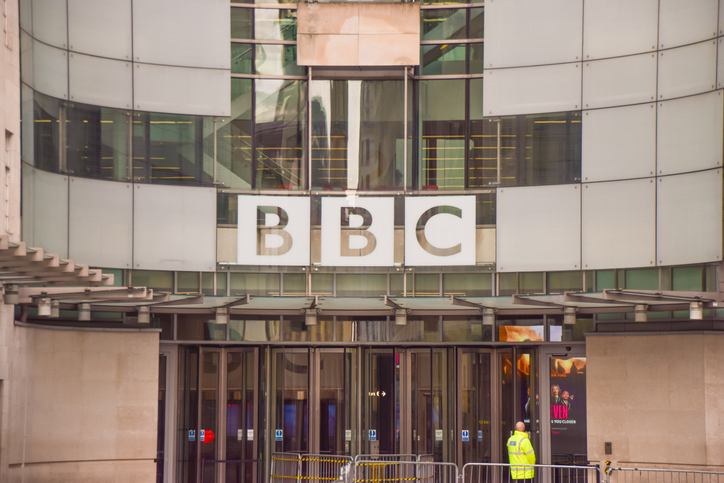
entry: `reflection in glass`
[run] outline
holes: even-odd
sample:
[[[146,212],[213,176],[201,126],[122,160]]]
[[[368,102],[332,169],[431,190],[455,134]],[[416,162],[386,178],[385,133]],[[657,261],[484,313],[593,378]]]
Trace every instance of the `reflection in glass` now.
[[[492,341],[493,330],[493,326],[489,325],[483,325],[481,316],[462,317],[460,316],[445,316],[443,319],[443,342],[450,342],[485,341]]]
[[[255,9],[254,19],[255,35],[254,37],[259,40],[296,40],[296,35],[297,23],[296,21],[297,11],[293,9],[274,9],[264,8],[262,9]]]
[[[202,341],[216,340],[221,341],[226,340],[226,324],[217,324],[213,315],[195,314],[178,314],[177,323],[177,340]]]
[[[411,401],[412,412],[411,417],[413,436],[412,447],[413,454],[422,455],[432,455],[432,461],[443,461],[446,456],[444,452],[444,437],[439,437],[440,433],[445,434],[448,420],[446,416],[447,404],[447,378],[444,370],[447,366],[447,353],[441,349],[431,350],[416,350],[410,354],[412,386]]]
[[[437,44],[433,45],[421,45],[421,71],[422,75],[457,75],[466,73],[466,44]]]
[[[255,74],[264,75],[296,75],[300,76],[305,74],[305,68],[296,64],[296,45],[282,45],[256,44]]]
[[[274,320],[268,319],[264,317],[246,316],[232,315],[229,321],[229,340],[234,341],[278,341],[280,338],[280,322],[278,319]]]
[[[492,296],[492,277],[490,273],[451,273],[443,275],[443,296],[455,295],[472,296]]]
[[[469,29],[468,38],[473,39],[484,39],[484,8],[470,8],[469,11]]]
[[[542,316],[541,317],[526,319],[508,319],[502,316],[495,321],[498,326],[499,341],[519,342],[520,341],[543,341],[545,337],[544,334],[544,324]]]
[[[240,295],[277,296],[280,294],[280,273],[230,273],[230,292],[233,296]]]
[[[313,187],[325,189],[389,189],[401,186],[403,177],[404,135],[404,81],[357,81],[313,81],[312,91]]]
[[[60,123],[61,111],[64,111],[64,102],[53,98],[48,97],[35,93],[34,98],[33,120],[28,120],[33,122],[34,142],[34,155],[36,167],[48,171],[57,173],[61,171],[59,155],[61,142],[60,139]]]
[[[231,46],[231,74],[253,74],[252,64],[254,45],[250,44],[232,43]]]
[[[306,107],[305,94],[305,83],[298,81],[266,79],[256,81],[256,189],[303,189],[305,183],[303,142]]]
[[[282,325],[282,340],[287,341],[334,341],[334,323],[332,319],[328,318],[318,318],[316,325],[306,325],[304,317],[285,316]]]
[[[465,189],[465,80],[422,80],[420,84],[420,116],[422,121],[421,168],[421,189],[441,190],[446,189]]]
[[[304,453],[308,452],[309,418],[309,362],[307,349],[293,352],[287,349],[273,351],[272,378],[272,415],[271,428],[283,430],[283,437],[281,441],[272,441],[272,448],[273,452],[293,452]]]
[[[251,189],[252,183],[252,113],[253,85],[251,79],[237,79],[231,78],[231,118],[226,118],[217,124],[217,181],[230,188],[239,189]],[[232,202],[236,202],[234,196]]]
[[[254,442],[260,438],[247,438],[248,431],[258,434],[255,422],[257,400],[255,391],[254,360],[254,354],[251,350],[242,352],[231,352],[227,353],[226,370],[226,398],[224,406],[226,410],[226,459],[233,461],[245,460],[250,461],[254,459]],[[227,464],[225,482],[230,483],[253,482],[254,465],[250,463]]]
[[[581,121],[579,112],[564,112],[560,113],[527,115],[504,117],[500,120],[500,138],[501,158],[500,162],[501,186],[522,186],[572,183],[580,181],[581,171]],[[497,173],[498,121],[488,120],[471,120],[471,132],[475,155],[471,160],[468,174],[470,182],[469,187],[484,187],[497,184]]]
[[[469,61],[468,73],[473,74],[482,74],[484,68],[483,63],[483,59],[484,43],[473,43],[468,45]]]
[[[230,39],[250,39],[254,38],[253,31],[252,32],[254,10],[249,8],[231,8],[230,15],[231,13]]]
[[[82,104],[68,103],[66,107],[66,154],[68,172],[78,176],[119,181],[128,179],[130,173],[128,167],[129,160],[128,145],[130,112]]]
[[[387,274],[337,274],[336,281],[336,293],[338,297],[377,297],[386,295],[387,291]]]
[[[466,9],[436,9],[432,10],[422,10],[422,24],[421,28],[422,32],[422,40],[437,40],[462,39],[466,38],[465,30],[466,14]]]
[[[489,353],[480,353],[467,349],[460,354],[459,362],[461,370],[458,371],[460,388],[460,411],[462,428],[470,428],[470,438],[468,444],[462,444],[462,464],[491,462],[491,444],[492,440],[491,407],[492,398],[491,387],[491,358]]]
[[[200,428],[213,431],[217,435],[219,434],[217,409],[219,396],[219,352],[202,352],[200,395],[201,402],[200,415]],[[200,459],[215,460],[216,449],[219,439],[215,438],[213,441],[204,443],[200,445]],[[216,477],[216,471],[219,465],[207,464],[204,467],[204,472],[201,476],[201,481],[214,481]]]

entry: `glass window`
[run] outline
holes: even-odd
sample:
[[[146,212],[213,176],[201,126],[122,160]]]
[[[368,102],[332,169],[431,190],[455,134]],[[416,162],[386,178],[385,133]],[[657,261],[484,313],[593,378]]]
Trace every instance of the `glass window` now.
[[[229,340],[234,341],[278,341],[280,337],[280,321],[277,319],[269,319],[262,317],[231,315],[229,322]]]
[[[336,278],[336,295],[339,297],[377,297],[387,295],[387,274],[345,274],[339,273]]]
[[[105,275],[113,275],[114,279],[112,287],[123,287],[127,285],[124,283],[123,270],[121,269],[110,269],[105,268],[101,271]]]
[[[548,320],[550,335],[549,340],[553,342],[560,341],[585,341],[585,334],[594,330],[594,324],[592,315],[578,315],[575,324],[563,324],[563,316],[548,316]],[[622,314],[610,314],[616,315],[620,318]]]
[[[544,274],[541,272],[522,272],[518,274],[519,286],[519,294],[540,294],[544,293]]]
[[[256,46],[255,73],[262,75],[305,75],[305,67],[297,65],[296,45],[280,45],[258,44]]]
[[[78,176],[119,181],[128,179],[130,175],[129,168],[129,156],[128,147],[130,112],[120,110],[73,103],[68,103],[66,109],[67,119],[65,124],[66,128],[66,159],[68,170],[71,174]]]
[[[284,317],[282,325],[283,331],[282,340],[287,341],[334,341],[334,323],[332,318],[318,318],[316,325],[306,325],[304,317]]]
[[[177,340],[181,340],[202,341],[207,340],[226,340],[226,334],[227,324],[216,324],[215,320],[212,316],[200,314],[178,314],[177,319]]]
[[[492,296],[492,275],[489,273],[456,273],[454,274],[443,274],[443,294],[446,296],[453,295],[476,296]]]
[[[490,193],[488,194],[480,194],[476,195],[476,224],[479,228],[484,225],[490,225],[494,226],[496,222],[496,193]]]
[[[361,342],[386,342],[388,339],[387,329],[391,323],[386,317],[366,317],[363,319],[355,319],[355,323],[357,327],[357,340]]]
[[[232,296],[243,295],[276,296],[280,295],[280,273],[230,273],[230,291]]]
[[[550,272],[547,274],[548,280],[547,287],[548,293],[561,293],[567,291],[583,291],[583,273],[579,271],[571,271],[569,272]]]
[[[596,291],[600,292],[606,289],[616,289],[615,278],[615,274],[614,270],[605,270],[603,271],[596,271]]]
[[[131,270],[131,285],[138,287],[146,287],[156,291],[173,292],[173,272],[168,271]]]
[[[493,325],[482,325],[482,316],[473,317],[445,316],[443,319],[443,342],[465,342],[492,341]]]
[[[231,78],[231,118],[223,121],[217,125],[217,181],[232,189],[252,189],[252,139],[253,127],[252,112],[253,84],[251,79],[237,79]],[[236,208],[236,198],[234,194],[231,201]],[[233,223],[236,224],[236,216],[234,212]]]
[[[227,273],[222,272],[216,274],[217,287],[216,292],[216,296],[228,296],[227,289]]]
[[[389,295],[393,297],[398,296],[404,296],[404,280],[405,274],[390,274],[389,277],[390,282],[389,283],[390,287],[389,291]]]
[[[401,187],[403,181],[404,161],[404,81],[367,81],[351,80],[347,81],[313,81],[311,90],[312,100],[312,149],[313,165],[312,182],[314,188],[328,189],[392,189]]]
[[[651,290],[659,290],[659,284],[658,269],[656,268],[650,269],[626,270],[625,273],[625,288],[628,289]]]
[[[59,160],[60,144],[61,146],[59,128],[61,113],[65,108],[62,101],[34,93],[33,115],[34,151],[35,166],[41,169],[52,172],[60,172]]]
[[[703,266],[693,266],[691,267],[677,267],[672,269],[672,290],[677,291],[702,291],[704,278],[703,270]]]
[[[473,74],[482,74],[484,67],[483,61],[484,45],[483,43],[473,43],[468,45],[468,61],[469,59],[468,73]]]
[[[231,43],[231,74],[253,74],[253,60],[254,44]],[[233,104],[234,97],[232,93],[232,102]]]
[[[205,272],[201,274],[202,279],[201,282],[201,292],[203,295],[207,295],[211,296],[216,295],[214,289],[214,278],[216,274],[213,272]]]
[[[212,166],[213,158],[204,159],[204,142],[213,146],[214,125],[211,119],[198,116],[140,112],[135,112],[133,118],[133,173],[135,181],[149,183],[196,185],[212,185]]]
[[[177,288],[176,293],[183,294],[196,294],[200,293],[200,276],[198,272],[177,272]]]
[[[287,40],[291,41],[296,40],[296,23],[297,11],[292,9],[272,9],[264,8],[262,9],[255,9],[254,21],[255,33],[255,38],[262,40]]]
[[[324,274],[312,273],[311,276],[311,295],[325,295],[330,296],[334,295],[334,274]]]
[[[428,316],[426,317],[408,318],[406,325],[397,325],[391,322],[390,327],[390,337],[393,342],[440,342],[440,323],[441,317],[437,316]]]
[[[422,75],[457,75],[466,73],[466,44],[435,44],[431,45],[421,45],[421,71]]]
[[[151,319],[151,326],[155,328],[161,328],[160,340],[174,340],[174,314],[152,314]]]
[[[469,29],[468,38],[473,39],[484,39],[484,8],[470,8],[469,11],[470,20],[469,21]]]
[[[420,94],[420,115],[422,123],[422,131],[420,175],[422,189],[443,190],[449,189],[460,190],[465,188],[465,80],[423,80],[419,82]]]
[[[231,16],[230,39],[254,39],[253,30],[253,23],[254,9],[246,8],[231,8]]]
[[[705,268],[705,273],[706,281],[704,291],[711,292],[719,291],[717,290],[718,283],[718,265],[706,265]]]
[[[532,317],[528,319],[521,319],[499,318],[496,321],[498,328],[499,341],[517,342],[526,341],[544,341],[544,329],[543,316],[539,317]]]
[[[507,295],[512,295],[517,293],[518,289],[517,273],[499,273],[498,278],[499,284],[498,295],[502,296]]]
[[[305,184],[304,155],[304,121],[306,113],[305,82],[273,79],[256,80],[256,185],[256,189],[303,189]]]
[[[305,273],[283,273],[283,296],[306,296],[306,279],[307,277]]]
[[[466,9],[435,9],[433,10],[422,10],[421,14],[422,24],[421,26],[422,40],[437,40],[460,39],[466,38],[465,28],[466,18]]]
[[[415,286],[414,291],[414,296],[440,296],[440,274],[415,274],[414,277]]]

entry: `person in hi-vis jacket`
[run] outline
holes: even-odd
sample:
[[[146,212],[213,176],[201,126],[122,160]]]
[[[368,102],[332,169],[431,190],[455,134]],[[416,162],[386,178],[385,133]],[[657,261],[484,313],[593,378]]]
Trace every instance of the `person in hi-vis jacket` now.
[[[527,433],[525,431],[525,423],[518,421],[515,426],[515,433],[508,439],[507,446],[510,463],[510,474],[512,479],[517,480],[532,480],[534,476],[534,467],[529,465],[534,465],[536,461],[535,454]]]

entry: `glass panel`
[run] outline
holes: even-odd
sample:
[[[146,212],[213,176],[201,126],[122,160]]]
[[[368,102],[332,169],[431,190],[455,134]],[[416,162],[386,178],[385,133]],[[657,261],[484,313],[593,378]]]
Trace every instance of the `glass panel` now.
[[[201,274],[202,279],[201,280],[201,290],[202,294],[211,296],[215,295],[214,290],[214,277],[217,275],[213,272],[205,272]]]
[[[718,267],[715,265],[706,265],[705,268],[705,277],[706,279],[704,291],[708,292],[712,292],[717,291],[718,279]]]
[[[176,293],[181,294],[196,294],[200,293],[200,278],[198,272],[177,272],[177,288]]]
[[[471,0],[473,1],[467,0],[424,0],[421,5],[448,5],[457,4],[478,3],[484,3],[484,0]]]
[[[506,317],[500,317],[495,321],[498,326],[499,341],[519,342],[520,341],[544,341],[544,329],[543,320],[542,316],[537,318],[523,319],[510,319]]]
[[[226,340],[226,334],[227,324],[216,324],[215,319],[203,314],[177,314],[177,340],[191,340],[195,341],[212,340]]]
[[[255,9],[255,17],[254,21],[255,31],[255,38],[261,40],[296,40],[296,30],[297,26],[296,22],[297,12],[295,9],[271,9],[266,8],[262,9]]]
[[[64,117],[64,103],[60,100],[44,96],[34,92],[33,114],[34,116],[34,124],[33,128],[34,136],[34,152],[35,166],[41,169],[52,172],[59,172],[60,133],[59,131],[61,111]]]
[[[216,435],[220,435],[217,425],[218,417],[217,413],[219,393],[219,352],[202,352],[201,377],[201,389],[200,393],[201,399],[200,430],[211,431]],[[212,460],[216,459],[216,447],[219,440],[216,436],[210,443],[205,441],[200,446],[200,458],[208,460]],[[206,464],[204,467],[204,474],[200,476],[202,481],[214,481],[215,479],[217,465],[213,464]],[[200,440],[200,431],[198,436]]]
[[[234,341],[276,341],[280,340],[280,320],[270,320],[264,317],[244,316],[232,315],[229,321],[229,340]]]
[[[540,272],[521,272],[518,274],[519,288],[519,294],[540,294],[544,293],[544,273]]]
[[[296,45],[278,45],[256,44],[256,74],[267,75],[305,75],[305,68],[296,64]]]
[[[217,284],[216,295],[223,296],[228,295],[227,290],[227,273],[222,272],[216,274],[216,282]]]
[[[253,58],[254,44],[231,43],[231,74],[252,74],[253,72],[252,66]]]
[[[155,328],[161,328],[160,340],[174,340],[174,314],[157,314],[155,313],[151,315],[151,326]]]
[[[81,104],[69,103],[66,110],[67,116],[66,127],[66,161],[69,172],[76,176],[122,181],[127,180],[130,174],[128,169],[129,157],[128,147],[130,112]]]
[[[198,348],[182,348],[179,352],[179,384],[177,397],[178,411],[177,468],[178,473],[181,477],[180,482],[185,483],[196,482],[197,460],[197,452],[198,438],[194,438],[194,441],[189,441],[188,435],[190,430],[198,432],[198,404],[199,400],[198,387],[198,371],[199,359]]]
[[[306,114],[305,87],[304,82],[270,79],[256,80],[256,189],[303,189],[305,184],[304,156],[303,147],[304,120]]]
[[[276,296],[280,295],[280,273],[230,273],[230,292],[232,296],[241,295]]]
[[[159,354],[158,379],[158,408],[157,433],[156,482],[163,482],[164,474],[165,458],[164,451],[165,453],[166,415],[166,370],[167,356],[163,354]]]
[[[421,97],[420,115],[422,123],[422,133],[420,173],[422,189],[464,189],[465,145],[465,80],[428,80],[420,82]]]
[[[422,32],[422,40],[438,40],[461,39],[466,38],[465,30],[466,14],[466,9],[437,9],[433,10],[422,10],[422,24],[421,28]]]
[[[472,43],[468,45],[468,55],[469,61],[468,74],[482,74],[484,69],[484,43]]]
[[[277,4],[282,5],[289,4],[293,4],[297,3],[297,0],[257,0],[253,3],[251,0],[247,0],[249,1],[244,3],[268,4]]]
[[[391,322],[390,329],[390,340],[397,342],[409,341],[416,342],[440,342],[440,316],[425,316],[423,317],[417,316],[413,318],[408,317],[406,325],[397,325]]]
[[[325,295],[332,296],[334,293],[334,275],[330,274],[316,274],[312,273],[311,276],[311,295]]]
[[[320,370],[319,374],[320,388],[320,412],[319,416],[320,426],[319,431],[320,453],[334,455],[351,455],[355,449],[354,438],[346,439],[345,430],[351,431],[356,428],[355,422],[357,416],[353,411],[356,380],[357,381],[355,350],[350,351],[340,352],[321,352],[320,357]],[[339,475],[323,475],[335,478]]]
[[[414,274],[414,296],[440,296],[440,274]]]
[[[703,266],[694,266],[692,267],[678,267],[672,269],[672,290],[677,291],[703,291]]]
[[[404,274],[389,274],[389,295],[394,297],[395,296],[404,296]]]
[[[328,319],[318,318],[317,325],[305,325],[305,317],[289,317],[285,316],[283,321],[282,328],[283,332],[282,336],[282,340],[287,341],[334,341],[334,324],[332,319]]]
[[[173,292],[173,272],[166,271],[131,270],[131,282],[133,286],[144,287],[158,291]]]
[[[254,420],[255,406],[256,402],[254,370],[254,352],[231,352],[227,353],[226,376],[226,460],[254,460],[254,441],[260,438]],[[226,482],[233,483],[239,483],[243,481],[251,482],[254,469],[253,464],[227,463],[226,468]]]
[[[249,8],[231,8],[230,14],[231,16],[230,39],[254,39],[252,28],[253,28],[253,20],[254,10]]]
[[[366,362],[363,366],[364,395],[369,397],[363,398],[362,427],[363,454],[399,454],[400,443],[398,434],[399,426],[400,395],[398,389],[401,383],[401,368],[405,353],[399,353],[392,350],[386,350],[377,352],[367,352]],[[369,435],[371,430],[376,431],[376,438],[372,441]]]
[[[204,167],[204,141],[213,145],[214,126],[210,118],[205,119],[200,116],[135,112],[133,119],[133,174],[135,181],[150,183],[196,185],[212,185],[212,167]]]
[[[443,342],[450,342],[487,341],[492,341],[493,329],[493,325],[482,325],[482,316],[472,316],[468,317],[454,316],[445,316],[443,319]]]
[[[575,324],[563,324],[563,316],[548,316],[549,336],[549,341],[584,341],[586,333],[594,331],[594,325],[592,315],[578,315]],[[597,316],[601,319],[603,315],[609,316],[614,319],[622,319],[624,314],[600,314]],[[651,318],[652,312],[649,312],[649,317]]]
[[[487,463],[491,461],[492,426],[491,421],[491,356],[487,353],[470,352],[461,352],[459,371],[460,394],[459,410],[462,418],[461,429],[468,430],[470,437],[469,442],[462,444],[462,456],[463,464],[472,463]]]
[[[283,273],[283,296],[302,296],[306,295],[306,274],[302,273],[294,274],[296,273]]]
[[[400,81],[314,81],[312,85],[313,159],[313,187],[325,189],[389,189],[400,187],[403,181],[404,83]]]
[[[229,121],[218,125],[217,134],[217,181],[223,183],[227,187],[235,189],[250,189],[252,185],[252,110],[253,88],[252,79],[237,79],[231,78],[231,117]],[[236,196],[234,195],[231,200],[224,198],[236,206]],[[236,214],[231,219],[236,225]]]
[[[491,193],[487,194],[480,194],[476,195],[476,224],[479,228],[483,225],[495,226],[496,222],[496,197],[495,193]]]
[[[422,75],[454,75],[465,74],[466,54],[466,44],[444,44],[440,45],[421,45],[421,71]]]
[[[596,291],[602,291],[605,289],[615,289],[615,272],[612,270],[608,270],[606,271],[596,271]]]
[[[587,458],[587,429],[586,370],[586,357],[577,357],[575,358],[550,358],[550,368],[551,394],[550,398],[551,438],[551,464],[586,464]]]
[[[412,447],[413,454],[420,455],[431,455],[433,461],[443,461],[443,452],[447,421],[445,417],[445,401],[447,392],[445,387],[446,377],[444,377],[443,368],[447,366],[445,352],[438,350],[427,350],[411,352],[411,395]]]
[[[625,270],[625,288],[628,289],[651,290],[659,290],[659,285],[658,268],[652,269]]]
[[[470,8],[469,11],[470,20],[469,23],[469,31],[468,38],[473,39],[484,39],[484,8]]]
[[[517,273],[498,273],[499,284],[498,295],[502,296],[505,295],[511,295],[518,293],[517,283],[518,285]]]
[[[271,431],[282,430],[282,440],[276,439],[272,444],[272,452],[291,452],[304,453],[308,452],[308,438],[309,430],[308,421],[309,399],[309,367],[308,354],[306,350],[293,352],[288,350],[274,350],[273,355],[274,363],[272,367],[273,401]]]
[[[337,285],[336,290],[337,297],[377,297],[386,295],[387,291],[387,274],[337,274],[336,281]]]
[[[390,323],[386,317],[366,317],[363,319],[354,320],[357,327],[357,340],[363,342],[386,342],[388,339],[387,330]]]
[[[457,273],[455,274],[443,274],[443,293],[445,296],[452,295],[481,296],[492,296],[492,275],[489,273]]]
[[[547,283],[547,289],[548,293],[561,293],[565,291],[583,291],[583,272],[577,271],[572,271],[570,272],[549,272],[547,275],[548,278]]]

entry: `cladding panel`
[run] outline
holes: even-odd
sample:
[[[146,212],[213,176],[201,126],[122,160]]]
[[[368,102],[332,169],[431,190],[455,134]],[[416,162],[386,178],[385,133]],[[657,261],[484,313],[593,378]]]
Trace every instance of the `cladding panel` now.
[[[68,36],[67,25],[67,6],[65,1],[53,0],[32,0],[32,12],[33,32],[34,38],[44,43],[63,49],[67,48],[67,40]]]
[[[68,99],[68,57],[66,51],[49,46],[40,42],[34,41],[32,49],[33,51],[33,74],[34,86],[37,91],[50,96],[62,99]]]
[[[659,32],[659,48],[665,49],[702,41],[716,36],[717,26],[718,0],[660,0]]]
[[[502,272],[560,270],[579,270],[581,257],[581,199],[579,185],[559,185],[553,186],[522,187],[499,189],[497,195],[497,216],[496,220],[497,244],[497,271]]]
[[[71,52],[69,62],[69,83],[70,97],[72,101],[107,107],[112,107],[124,109],[130,109],[133,101],[132,63],[79,54]]]
[[[659,53],[658,80],[658,88],[659,100],[673,98],[706,92],[714,89],[716,84],[717,54],[717,43],[715,39]]]
[[[656,50],[658,29],[658,0],[608,0],[595,2],[588,1],[585,6],[584,13],[584,22],[583,45],[584,60],[631,55]]]
[[[583,63],[583,102],[584,108],[595,108],[621,106],[654,101],[656,97],[657,69],[657,58],[655,53],[587,62]]]
[[[70,50],[81,53],[110,58],[130,61],[132,57],[132,11],[131,0],[118,0],[111,2],[99,2],[95,0],[68,0],[68,34]]]
[[[58,254],[62,258],[68,258],[68,177],[38,170],[23,163],[22,179],[23,183],[23,240],[27,242],[29,246],[37,246],[42,247],[49,253]]]

